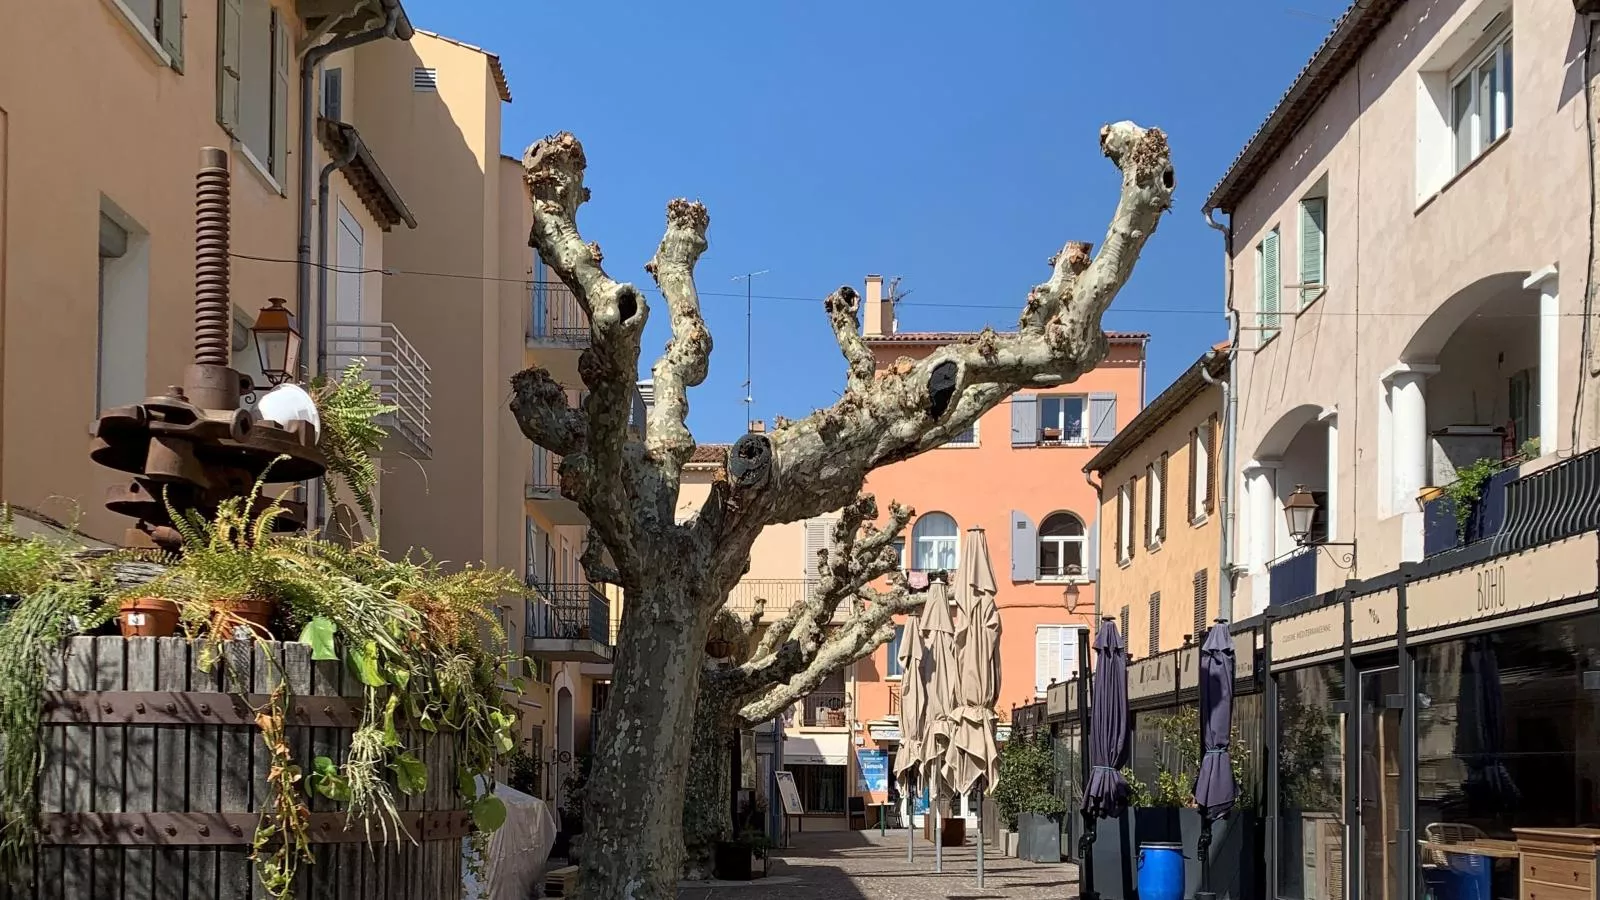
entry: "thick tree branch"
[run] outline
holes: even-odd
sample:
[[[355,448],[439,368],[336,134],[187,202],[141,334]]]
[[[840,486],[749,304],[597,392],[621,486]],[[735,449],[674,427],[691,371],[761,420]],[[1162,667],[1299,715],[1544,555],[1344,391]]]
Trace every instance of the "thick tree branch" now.
[[[646,448],[663,468],[663,474],[674,483],[696,445],[685,423],[688,412],[687,389],[701,384],[706,376],[713,341],[702,317],[693,271],[697,260],[707,247],[706,231],[710,220],[706,210],[700,203],[677,198],[667,206],[667,229],[653,259],[646,265],[666,300],[671,317],[672,335],[666,348],[652,368],[655,400],[647,428]]]
[[[566,390],[543,369],[529,369],[515,374],[511,380],[513,395],[509,408],[525,436],[536,445],[560,456],[576,453],[584,449],[586,438],[586,423],[581,413],[569,407]]]
[[[870,349],[861,338],[858,325],[859,296],[853,288],[845,286],[837,290],[823,302],[838,344],[847,364],[847,391],[865,390],[872,382],[876,366],[874,357]]]

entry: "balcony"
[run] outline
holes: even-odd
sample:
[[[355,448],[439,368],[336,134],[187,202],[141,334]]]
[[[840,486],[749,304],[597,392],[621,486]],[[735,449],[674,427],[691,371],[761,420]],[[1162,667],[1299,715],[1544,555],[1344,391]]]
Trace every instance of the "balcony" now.
[[[725,606],[727,610],[741,617],[747,617],[754,612],[758,600],[765,600],[763,621],[770,623],[779,619],[790,609],[803,602],[809,597],[815,582],[807,579],[742,579],[729,594]]]
[[[596,586],[584,583],[530,584],[534,596],[528,600],[525,653],[542,660],[590,663],[611,663],[610,602]]]
[[[1291,552],[1268,565],[1269,585],[1269,605],[1274,606],[1315,595],[1317,590],[1318,549],[1314,546],[1305,546]]]
[[[847,710],[847,693],[840,691],[818,691],[807,695],[801,703],[800,722],[801,727],[833,728],[848,728]]]
[[[578,356],[591,345],[590,323],[587,315],[570,289],[559,281],[535,280],[532,287],[531,306],[526,346],[531,353],[534,363],[547,369],[558,382],[565,385],[581,384],[577,368]],[[540,265],[539,272],[547,271]]]
[[[525,498],[530,507],[536,507],[538,513],[555,525],[584,525],[587,520],[576,502],[563,496],[560,489],[559,469],[561,457],[540,447],[533,447],[529,480],[525,490]]]
[[[389,439],[379,455],[392,456],[405,455],[423,459],[431,459],[431,372],[429,364],[395,325],[387,322],[330,321],[327,330],[327,365],[330,372],[339,373],[357,360],[363,361],[363,374],[375,387],[382,401],[397,408],[377,422],[389,431]]]
[[[1508,486],[1519,478],[1518,466],[1513,465],[1489,477],[1483,484],[1478,498],[1468,515],[1463,529],[1457,519],[1454,500],[1448,496],[1442,495],[1424,503],[1424,556],[1429,557],[1492,537],[1499,532],[1505,520]]]

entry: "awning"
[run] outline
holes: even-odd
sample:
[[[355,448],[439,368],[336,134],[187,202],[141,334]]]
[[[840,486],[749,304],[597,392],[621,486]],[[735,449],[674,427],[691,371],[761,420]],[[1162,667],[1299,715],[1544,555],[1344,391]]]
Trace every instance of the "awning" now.
[[[783,750],[783,760],[786,765],[826,765],[847,766],[849,761],[850,747],[849,734],[817,734],[813,735],[786,735]]]

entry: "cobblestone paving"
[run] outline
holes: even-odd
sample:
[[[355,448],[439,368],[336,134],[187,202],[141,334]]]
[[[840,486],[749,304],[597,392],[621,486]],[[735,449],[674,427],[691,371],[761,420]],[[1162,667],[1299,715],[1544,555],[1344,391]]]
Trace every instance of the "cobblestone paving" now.
[[[794,848],[775,851],[770,877],[747,884],[712,884],[682,887],[679,900],[980,900],[987,897],[1008,900],[1056,900],[1077,895],[1075,865],[1045,865],[987,856],[985,888],[977,888],[975,850],[971,847],[945,849],[943,875],[934,875],[932,847],[919,840],[914,861],[907,863],[905,831],[891,832],[884,838],[874,831],[815,835],[794,834]]]

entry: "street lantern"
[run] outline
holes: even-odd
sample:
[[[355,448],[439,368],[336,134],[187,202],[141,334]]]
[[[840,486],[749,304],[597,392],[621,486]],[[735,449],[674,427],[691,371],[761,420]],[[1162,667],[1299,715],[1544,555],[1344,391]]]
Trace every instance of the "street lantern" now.
[[[1066,574],[1070,579],[1065,586],[1062,593],[1063,602],[1069,612],[1076,612],[1080,594],[1080,588],[1077,579],[1081,574],[1081,568],[1075,565],[1069,565],[1066,570]]]
[[[1299,544],[1303,544],[1311,531],[1314,517],[1317,510],[1317,503],[1313,495],[1302,485],[1296,485],[1295,489],[1284,504],[1284,511],[1288,521],[1289,534]]]
[[[301,338],[295,326],[294,315],[285,306],[284,298],[270,298],[268,307],[261,310],[251,330],[255,337],[260,365],[264,376],[273,385],[279,385],[289,380],[298,367]]]

